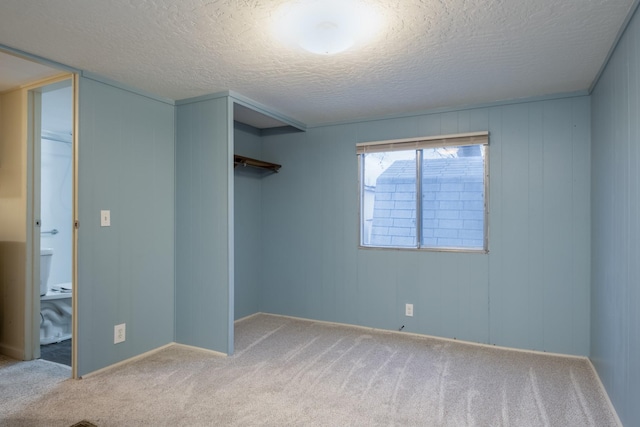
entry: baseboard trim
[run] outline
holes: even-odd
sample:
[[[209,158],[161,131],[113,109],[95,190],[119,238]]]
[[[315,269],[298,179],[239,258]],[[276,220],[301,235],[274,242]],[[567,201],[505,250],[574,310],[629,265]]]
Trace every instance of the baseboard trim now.
[[[266,313],[258,312],[241,318],[234,321],[234,324],[242,322],[248,320],[261,314],[265,314]]]
[[[194,346],[173,342],[135,356],[97,370],[79,377],[81,379],[89,378],[105,372],[139,360],[147,357],[169,348],[174,347],[179,347],[204,352],[219,357],[227,357],[227,354],[216,351]]]
[[[143,353],[105,367],[81,376],[77,379],[84,379],[92,377],[133,362],[144,358],[154,354],[158,352],[168,348],[174,345],[176,343],[170,343]]]
[[[496,345],[462,340],[410,332],[382,329],[357,325],[335,322],[311,319],[292,316],[261,312],[256,314],[262,314],[272,316],[299,320],[338,326],[344,326],[358,328],[363,330],[402,335],[407,335],[422,338],[426,338],[454,343],[458,343],[488,348],[499,349],[507,351],[519,352],[533,354],[582,360],[590,360],[585,356],[549,352],[536,350],[522,349]]]
[[[606,397],[607,402],[611,411],[614,415],[614,417],[619,427],[624,427],[611,400],[605,387],[596,369],[591,360],[591,359],[587,358],[588,364],[592,370],[596,378],[600,388],[602,392]]]
[[[194,346],[178,343],[173,343],[172,346],[174,346],[192,350],[203,352],[214,356],[221,357],[228,357],[227,353],[223,353],[218,351],[207,349],[200,347]]]
[[[1,354],[16,360],[23,361],[24,359],[24,351],[20,349],[10,346],[2,344],[0,344],[0,354]]]

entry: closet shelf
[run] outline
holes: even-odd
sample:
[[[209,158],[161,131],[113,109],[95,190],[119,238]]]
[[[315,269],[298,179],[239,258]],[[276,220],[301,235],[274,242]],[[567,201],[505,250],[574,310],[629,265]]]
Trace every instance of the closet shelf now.
[[[240,165],[244,167],[248,166],[251,167],[269,170],[277,173],[281,166],[281,165],[251,158],[239,155],[234,155],[234,168]]]

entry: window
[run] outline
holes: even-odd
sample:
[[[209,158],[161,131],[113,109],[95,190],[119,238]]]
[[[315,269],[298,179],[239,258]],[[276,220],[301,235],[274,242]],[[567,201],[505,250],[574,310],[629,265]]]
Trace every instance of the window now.
[[[359,164],[360,210],[360,243],[361,247],[395,248],[487,252],[487,234],[488,132],[455,135],[357,144]]]

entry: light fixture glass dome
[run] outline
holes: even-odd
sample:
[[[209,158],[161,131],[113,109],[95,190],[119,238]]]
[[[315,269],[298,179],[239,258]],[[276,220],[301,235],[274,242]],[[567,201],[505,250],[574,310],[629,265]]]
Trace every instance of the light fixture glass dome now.
[[[380,19],[371,7],[367,7],[363,2],[356,0],[300,0],[285,4],[278,12],[274,24],[274,32],[279,40],[284,43],[296,45],[312,53],[326,55],[335,54],[346,50],[358,43],[362,42],[371,37],[376,33],[379,27]]]

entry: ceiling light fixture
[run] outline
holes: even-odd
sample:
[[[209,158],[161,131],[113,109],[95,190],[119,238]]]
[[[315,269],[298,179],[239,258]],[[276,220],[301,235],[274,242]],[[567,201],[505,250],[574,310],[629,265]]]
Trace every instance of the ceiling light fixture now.
[[[279,9],[274,22],[274,33],[279,40],[286,44],[293,44],[315,54],[330,55],[342,52],[373,37],[380,28],[381,20],[373,8],[358,0],[299,0],[285,4]]]

